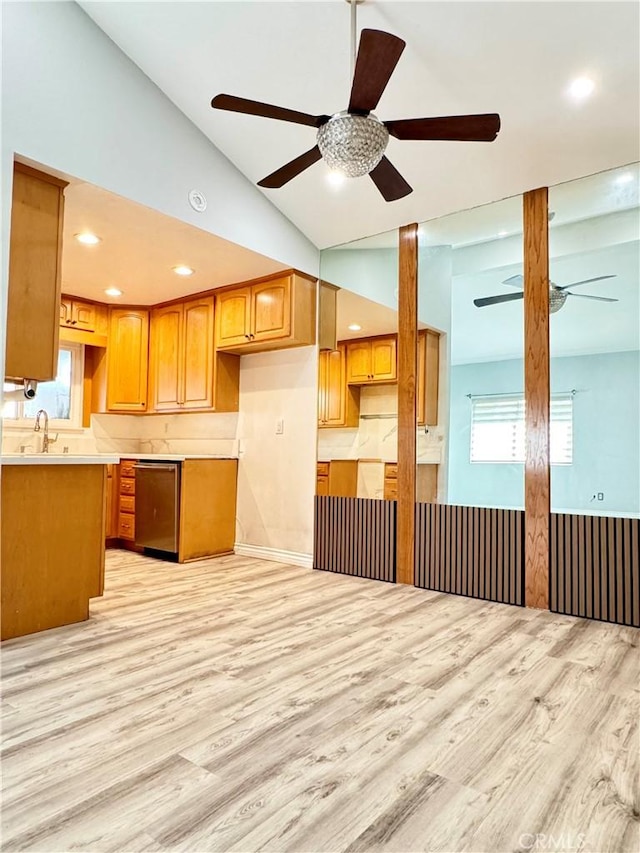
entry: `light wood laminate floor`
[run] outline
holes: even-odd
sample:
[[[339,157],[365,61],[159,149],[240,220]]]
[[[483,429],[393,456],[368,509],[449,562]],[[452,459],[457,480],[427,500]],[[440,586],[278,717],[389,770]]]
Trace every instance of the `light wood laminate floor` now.
[[[93,602],[91,621],[3,643],[2,849],[54,851],[517,851],[639,851],[638,756],[638,630],[233,556],[184,565],[166,564],[123,551],[108,554],[105,598]]]

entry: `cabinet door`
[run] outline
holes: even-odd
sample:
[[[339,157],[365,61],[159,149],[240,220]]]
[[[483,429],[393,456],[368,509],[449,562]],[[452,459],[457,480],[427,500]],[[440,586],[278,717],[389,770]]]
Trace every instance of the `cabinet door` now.
[[[74,300],[72,306],[72,314],[71,325],[76,329],[90,332],[94,332],[96,328],[96,306],[90,303],[80,302]]]
[[[256,341],[277,339],[290,336],[291,330],[291,281],[290,277],[279,279],[252,286],[252,318],[251,339]]]
[[[325,424],[329,426],[340,426],[345,424],[346,383],[345,368],[345,352],[343,348],[326,353],[325,404]]]
[[[107,411],[128,411],[141,412],[146,411],[148,360],[149,312],[141,309],[112,309],[110,313],[110,327],[107,351]]]
[[[181,407],[185,409],[213,408],[214,334],[214,307],[213,296],[184,303],[183,340],[183,375]]]
[[[225,292],[218,295],[216,301],[216,345],[221,348],[247,343],[249,339],[251,322],[251,302],[252,294],[250,286]]]
[[[425,336],[424,381],[424,403],[421,411],[425,414],[423,423],[433,426],[438,424],[439,367],[439,357],[440,337],[438,333],[427,330]]]
[[[73,303],[71,299],[66,297],[63,297],[60,302],[60,325],[71,325],[73,317],[72,315],[73,311]]]
[[[370,381],[372,377],[371,368],[371,345],[369,341],[364,340],[362,341],[349,342],[346,346],[347,372],[347,383],[360,384]]]
[[[328,362],[328,356],[330,354],[326,351],[320,351],[319,356],[318,394],[318,422],[319,426],[325,425],[326,421],[327,389],[328,380],[327,376]]]
[[[61,256],[64,202],[63,191],[66,183],[26,166],[14,164],[9,260],[9,275],[6,322],[5,377],[12,379],[30,378],[40,381],[52,381],[57,374],[59,328]]]
[[[183,319],[183,306],[179,304],[153,310],[151,315],[150,362],[150,404],[155,411],[168,411],[180,409],[182,386],[182,355],[181,350]]]
[[[375,381],[391,381],[396,380],[397,375],[396,360],[396,338],[390,338],[386,339],[371,340],[371,347],[372,379]]]

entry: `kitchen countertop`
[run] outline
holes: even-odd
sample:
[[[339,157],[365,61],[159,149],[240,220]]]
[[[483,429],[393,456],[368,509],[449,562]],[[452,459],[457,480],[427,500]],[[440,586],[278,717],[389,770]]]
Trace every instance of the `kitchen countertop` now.
[[[110,454],[76,455],[70,454],[23,454],[20,453],[16,454],[5,454],[0,457],[0,465],[96,465],[117,464],[121,458],[118,455]]]
[[[144,461],[175,461],[179,462],[188,460],[237,459],[237,456],[218,454],[192,454],[132,453],[128,454],[118,453],[90,454],[44,454],[11,453],[0,455],[0,465],[53,465],[70,464],[75,465],[98,464],[117,464],[123,459],[128,459]]]

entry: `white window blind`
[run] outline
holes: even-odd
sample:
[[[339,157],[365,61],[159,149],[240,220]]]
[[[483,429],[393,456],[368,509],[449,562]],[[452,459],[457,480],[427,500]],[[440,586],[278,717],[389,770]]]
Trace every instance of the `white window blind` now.
[[[477,463],[523,463],[525,459],[525,406],[524,395],[507,395],[471,396],[471,437],[470,460]],[[551,404],[550,446],[551,464],[572,464],[573,397],[572,393],[552,395]]]

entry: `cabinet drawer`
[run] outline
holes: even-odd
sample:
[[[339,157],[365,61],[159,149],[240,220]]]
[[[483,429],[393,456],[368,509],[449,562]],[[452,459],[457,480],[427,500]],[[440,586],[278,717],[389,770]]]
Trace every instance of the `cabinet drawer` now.
[[[120,481],[120,495],[135,495],[135,479],[131,478],[122,478]]]
[[[385,479],[397,479],[397,468],[398,468],[397,464],[385,463]]]
[[[118,537],[123,539],[134,540],[134,531],[135,519],[133,515],[121,512],[119,515]]]
[[[393,479],[394,480],[385,480],[384,487],[384,500],[397,500],[398,495],[398,491],[397,480]]]
[[[120,477],[135,477],[135,468],[136,462],[133,460],[121,460],[120,465]]]
[[[119,503],[120,512],[131,513],[135,513],[135,496],[124,495],[120,494]]]
[[[328,476],[329,472],[329,467],[330,463],[326,462],[317,462],[317,477],[324,476]]]

